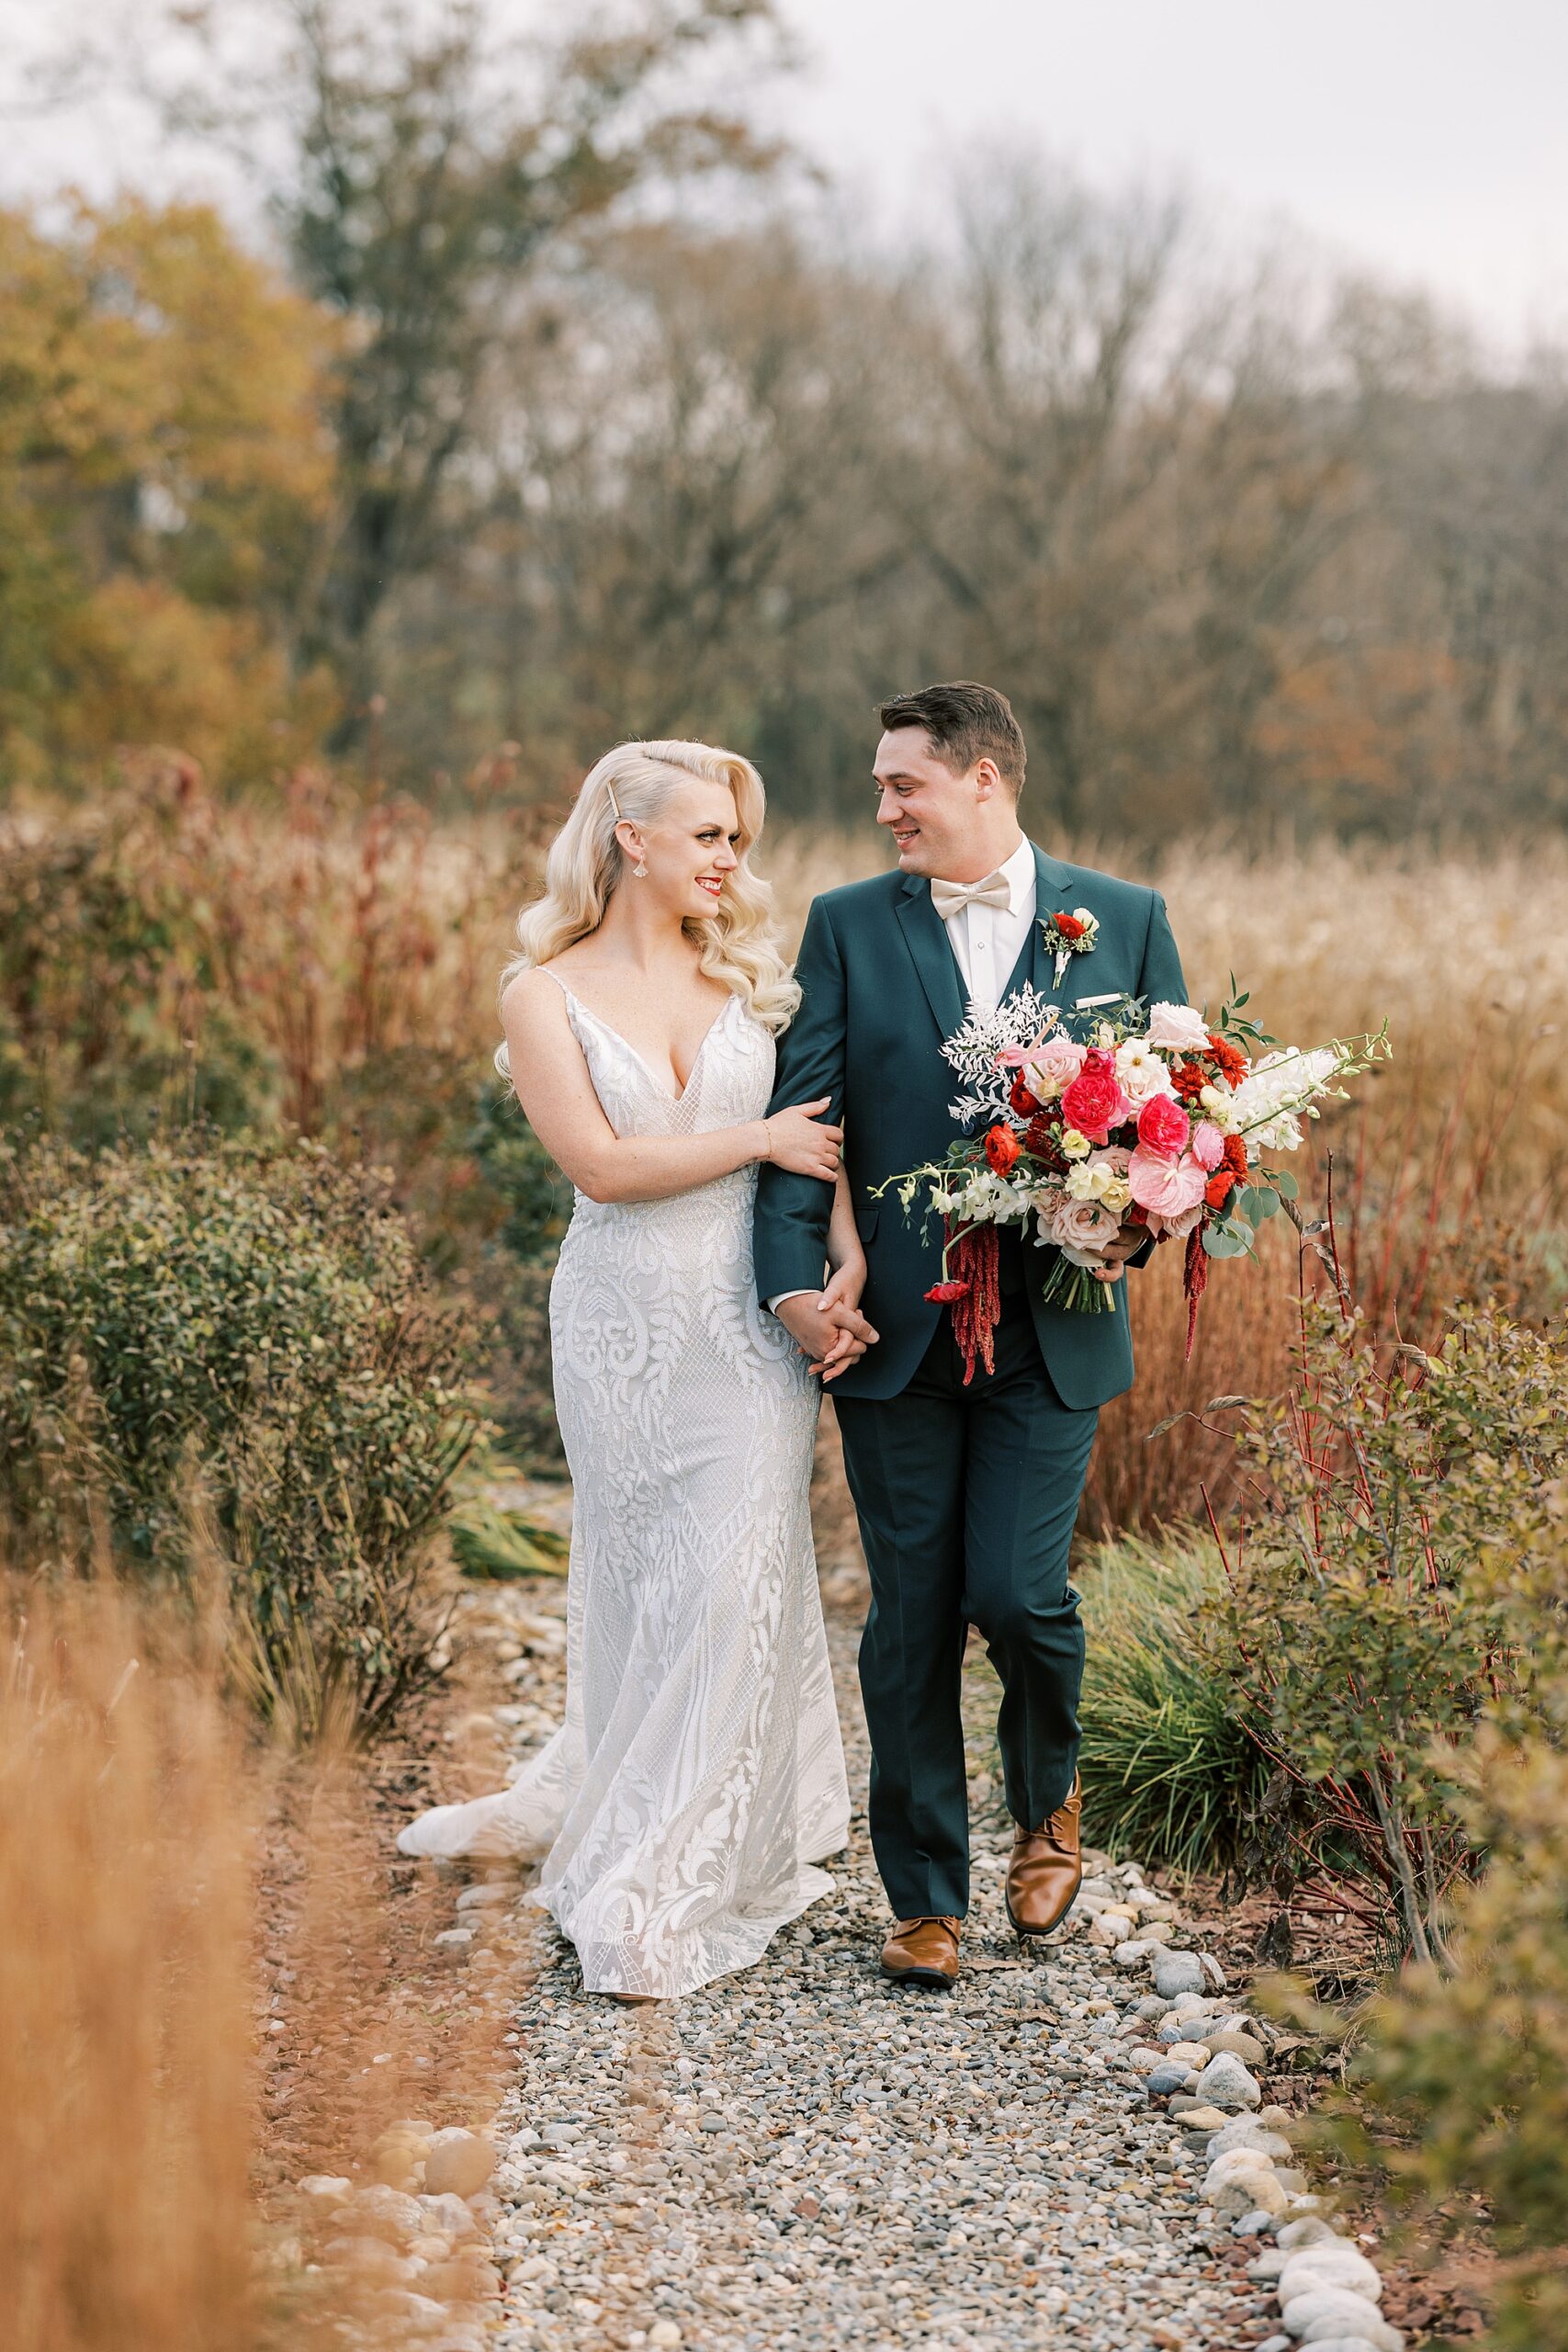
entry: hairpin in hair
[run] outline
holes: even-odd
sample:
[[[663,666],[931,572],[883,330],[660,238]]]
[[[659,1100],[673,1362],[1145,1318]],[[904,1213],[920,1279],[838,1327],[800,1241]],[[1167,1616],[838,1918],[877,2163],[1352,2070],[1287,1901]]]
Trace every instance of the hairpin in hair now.
[[[606,791],[616,825],[623,820],[616,795],[613,785],[606,780]]]

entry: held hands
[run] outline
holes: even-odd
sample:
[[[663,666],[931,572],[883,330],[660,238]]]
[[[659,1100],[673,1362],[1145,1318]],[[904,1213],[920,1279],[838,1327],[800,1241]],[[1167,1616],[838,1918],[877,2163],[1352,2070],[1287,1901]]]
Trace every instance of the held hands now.
[[[807,1358],[810,1371],[821,1376],[825,1386],[876,1342],[879,1335],[859,1310],[858,1301],[866,1273],[863,1258],[841,1265],[820,1294],[801,1293],[779,1302],[777,1316]]]
[[[766,1148],[762,1156],[790,1172],[834,1182],[839,1170],[843,1130],[822,1118],[829,1106],[830,1096],[814,1102],[784,1109],[761,1122],[766,1136]]]

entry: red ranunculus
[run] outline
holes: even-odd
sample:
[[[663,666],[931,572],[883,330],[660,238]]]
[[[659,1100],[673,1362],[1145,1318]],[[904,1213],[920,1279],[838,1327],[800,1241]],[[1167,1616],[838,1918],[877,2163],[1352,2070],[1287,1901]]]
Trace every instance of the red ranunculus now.
[[[1248,1065],[1246,1055],[1233,1044],[1216,1033],[1210,1033],[1209,1050],[1224,1077],[1230,1085],[1235,1086],[1247,1075]]]
[[[942,1305],[950,1305],[968,1295],[971,1285],[966,1282],[951,1280],[940,1282],[931,1287],[924,1295],[926,1302]]]
[[[993,1172],[1001,1177],[1008,1175],[1020,1155],[1021,1147],[1016,1134],[1010,1126],[998,1123],[988,1130],[985,1138],[986,1157]]]
[[[1191,1123],[1186,1111],[1169,1096],[1158,1092],[1146,1100],[1137,1116],[1139,1142],[1153,1150],[1174,1158],[1186,1147],[1190,1132]]]
[[[1020,1074],[1014,1078],[1010,1091],[1010,1101],[1011,1108],[1021,1116],[1031,1117],[1040,1110],[1041,1106],[1038,1099],[1024,1083]]]
[[[1189,1060],[1173,1066],[1171,1072],[1172,1082],[1179,1097],[1185,1102],[1196,1103],[1203,1087],[1208,1082],[1205,1073],[1198,1063]]]
[[[1245,1180],[1248,1172],[1247,1148],[1243,1138],[1235,1135],[1227,1135],[1224,1139],[1223,1163],[1238,1180]]]
[[[1070,912],[1057,912],[1051,918],[1054,925],[1066,940],[1076,940],[1083,936],[1087,929],[1087,924]]]
[[[1111,1127],[1121,1125],[1133,1115],[1133,1107],[1120,1085],[1111,1056],[1093,1050],[1087,1057],[1082,1069],[1060,1097],[1064,1122],[1093,1142],[1104,1144]]]
[[[1222,1166],[1209,1180],[1206,1185],[1204,1197],[1208,1207],[1222,1211],[1226,1205],[1238,1181],[1231,1168]]]

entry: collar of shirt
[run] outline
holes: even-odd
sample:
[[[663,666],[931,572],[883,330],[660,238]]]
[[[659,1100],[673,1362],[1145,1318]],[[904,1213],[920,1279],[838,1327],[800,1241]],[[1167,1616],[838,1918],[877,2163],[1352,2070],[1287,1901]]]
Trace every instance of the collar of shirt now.
[[[1010,883],[1010,902],[1007,910],[970,902],[947,921],[945,927],[970,1001],[987,1010],[993,1009],[1019,957],[1035,916],[1037,891],[1033,848],[1025,836],[998,869]]]

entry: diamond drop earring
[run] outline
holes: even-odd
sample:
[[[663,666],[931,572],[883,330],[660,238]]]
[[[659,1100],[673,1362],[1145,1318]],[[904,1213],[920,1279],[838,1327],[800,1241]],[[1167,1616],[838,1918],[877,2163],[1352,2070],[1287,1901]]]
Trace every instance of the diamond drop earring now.
[[[633,869],[635,878],[646,878],[649,870],[644,856]]]

